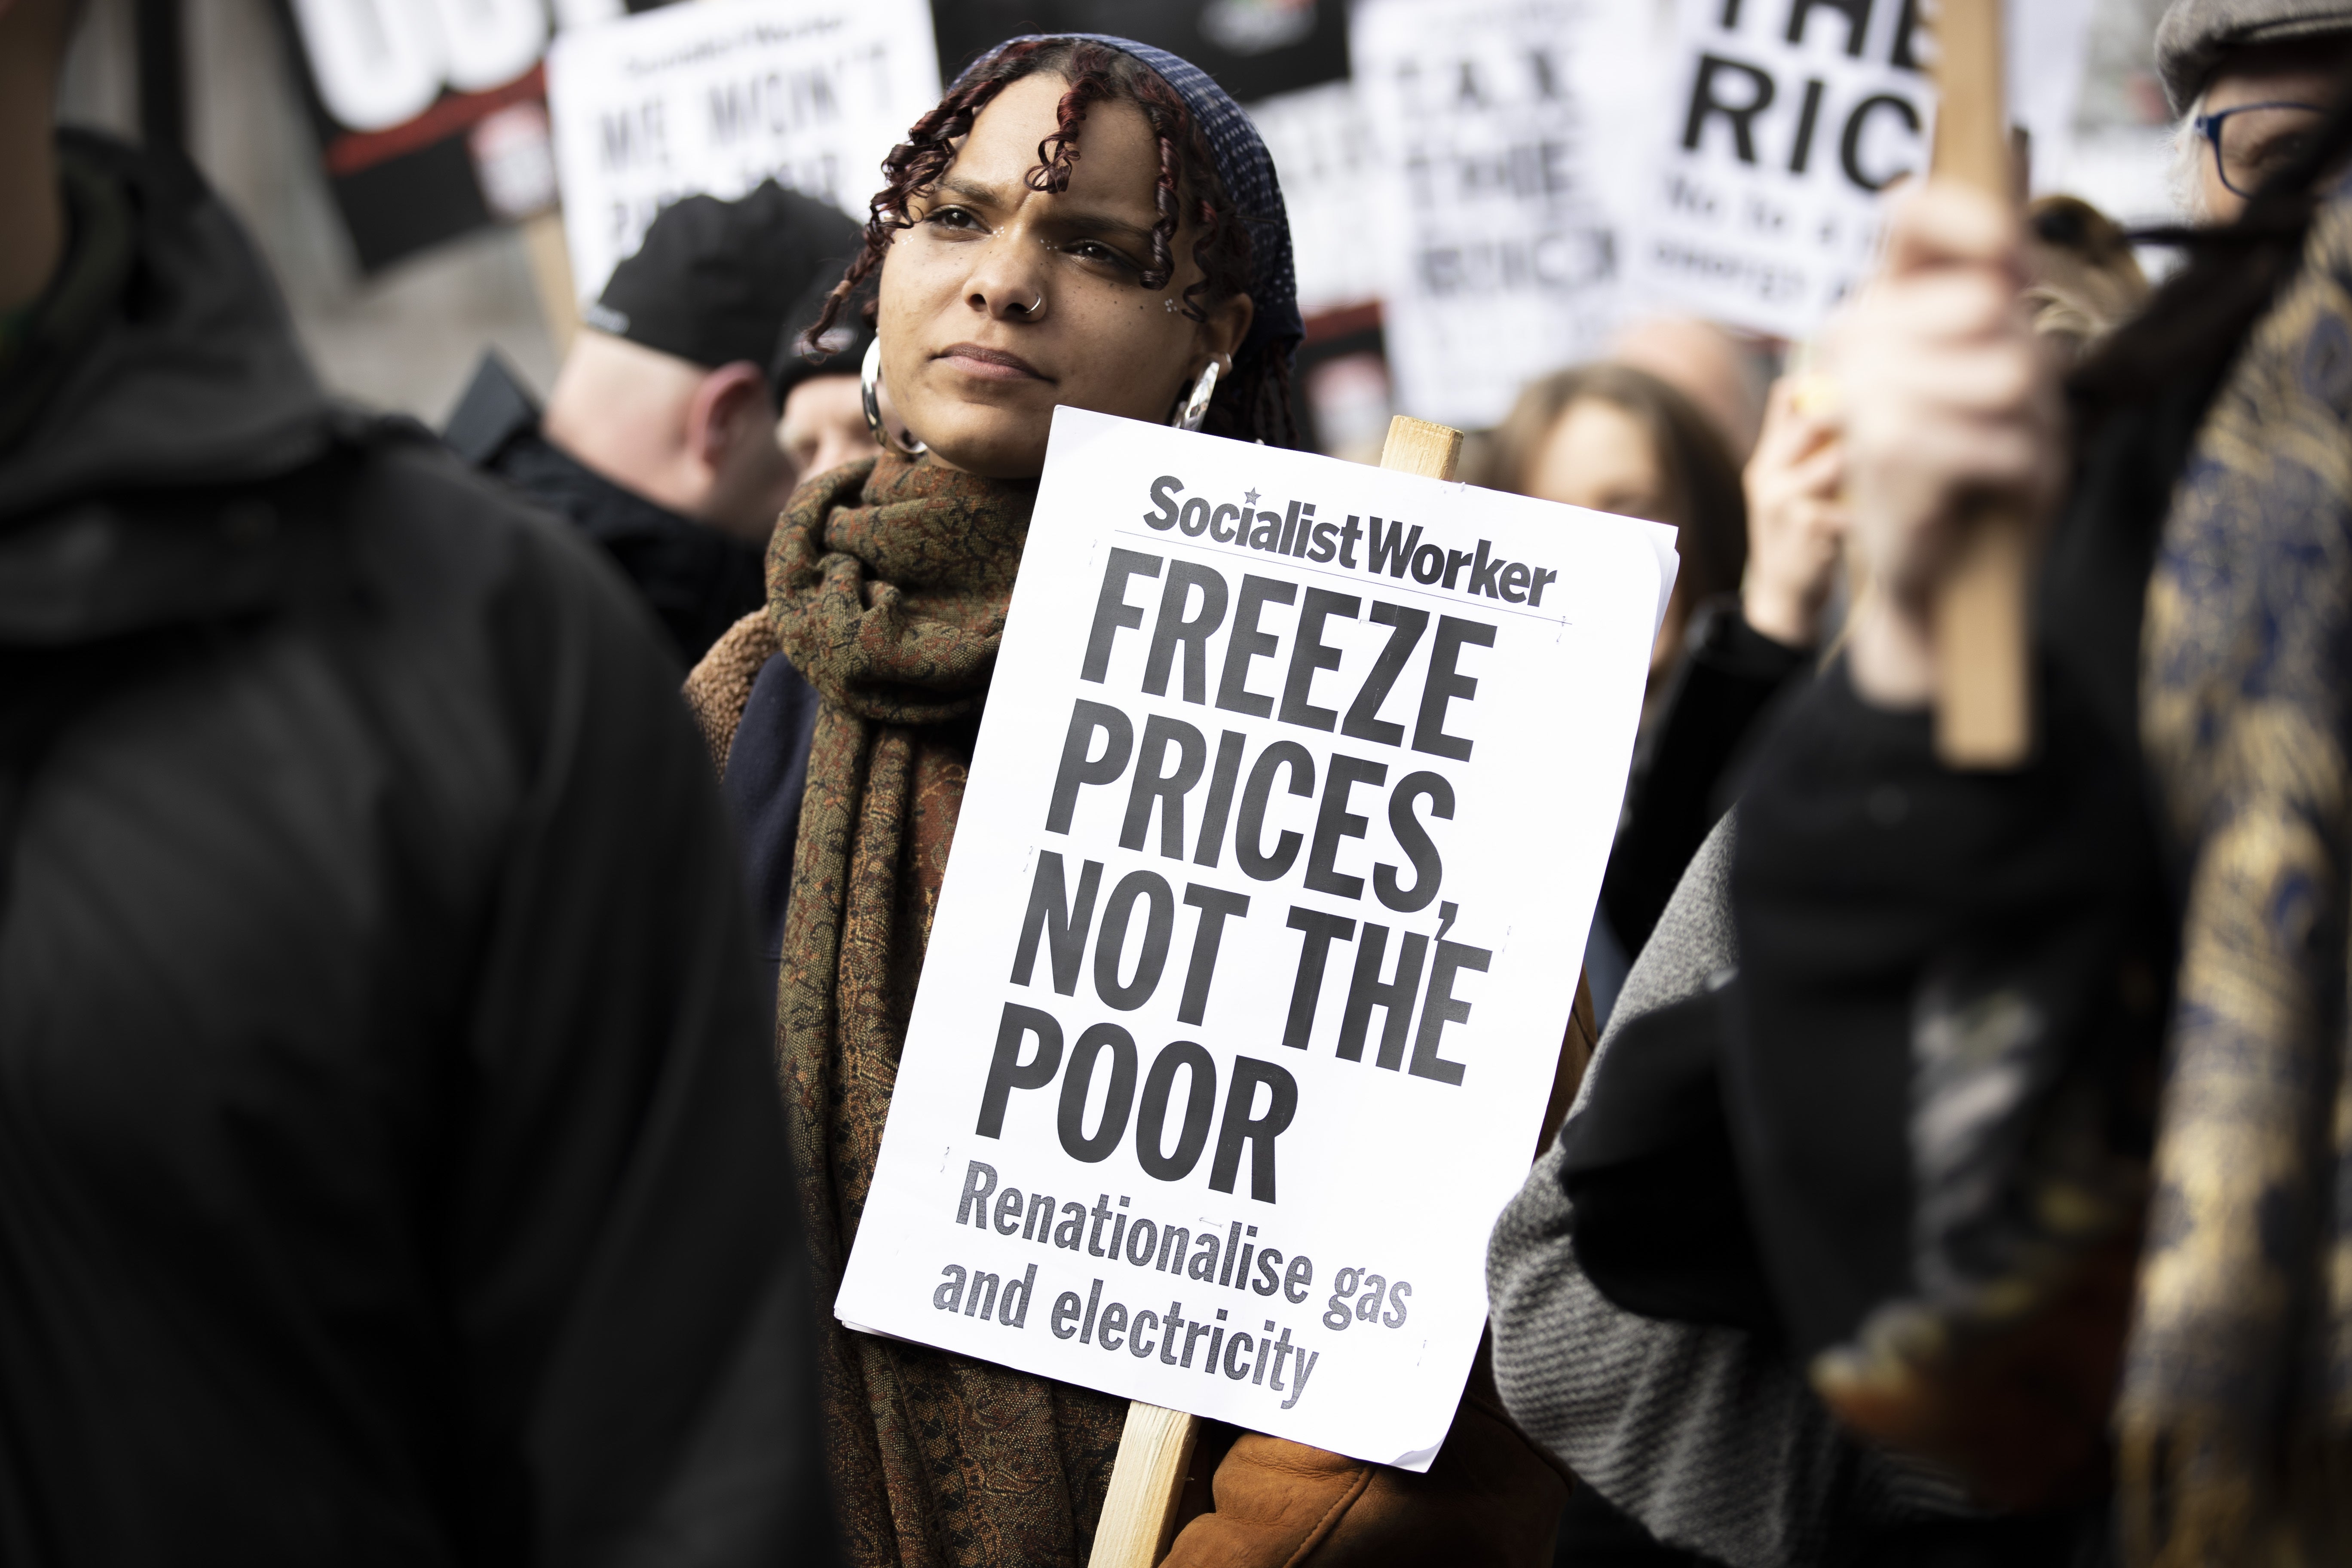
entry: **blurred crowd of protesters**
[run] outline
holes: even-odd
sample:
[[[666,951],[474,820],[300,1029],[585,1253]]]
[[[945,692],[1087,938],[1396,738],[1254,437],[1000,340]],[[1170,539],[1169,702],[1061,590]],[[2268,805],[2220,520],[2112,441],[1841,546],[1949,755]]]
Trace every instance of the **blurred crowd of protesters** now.
[[[1108,1395],[838,1325],[830,1307],[861,1211],[1056,404],[1293,445],[1290,363],[1302,334],[1273,165],[1245,114],[1202,71],[1153,47],[1093,37],[1013,39],[974,62],[908,134],[866,228],[779,186],[669,206],[592,306],[545,405],[487,358],[443,437],[326,399],[238,226],[186,163],[51,124],[76,0],[0,3],[0,1563],[1072,1564],[1087,1557],[1126,1410]],[[1931,183],[1894,206],[1881,268],[1801,365],[1705,322],[1661,319],[1528,388],[1479,449],[1481,483],[1676,526],[1682,568],[1656,640],[1634,763],[1541,1145],[1489,1255],[1493,1334],[1425,1476],[1212,1424],[1166,1561],[1181,1566],[1386,1563],[2294,1565],[2352,1562],[2352,12],[2336,0],[2175,0],[2157,43],[2179,133],[2182,267],[2152,295],[2126,233],[2079,200],[2046,196],[2018,216]],[[1935,756],[1936,597],[1961,533],[1990,501],[2025,512],[2044,537],[2032,614],[2035,752],[2016,770],[1954,771]]]
[[[2347,1054],[2347,875],[2352,872],[2352,370],[2351,11],[2306,0],[2179,0],[2158,32],[2158,67],[2181,125],[2185,264],[2152,298],[2114,226],[2076,201],[2045,199],[2019,225],[1979,197],[1931,187],[1894,208],[1882,268],[1822,345],[1820,373],[1775,400],[1826,405],[1851,588],[1834,658],[1786,693],[1632,966],[1572,1114],[1496,1228],[1488,1261],[1497,1378],[1512,1414],[1577,1474],[1559,1560],[1766,1563],[2321,1564],[2352,1561],[2352,1057]],[[2013,772],[1948,769],[1933,748],[1937,594],[1960,531],[1990,499],[2021,509],[2046,531],[2032,610],[2035,756]],[[1751,506],[1769,490],[1770,431],[1748,470]]]
[[[1675,525],[1682,566],[1652,654],[1652,673],[1619,836],[1612,852],[1586,963],[1598,1020],[1604,1026],[1632,957],[1642,949],[1692,858],[1736,795],[1748,741],[1776,696],[1813,664],[1847,554],[1843,458],[1825,382],[1800,372],[1764,385],[1762,351],[1703,321],[1659,317],[1622,335],[1608,359],[1564,370],[1529,384],[1486,447],[1481,483],[1549,500]],[[2144,303],[2148,286],[2122,229],[2077,198],[2053,195],[2028,206],[2021,257],[2033,329],[2076,357]]]

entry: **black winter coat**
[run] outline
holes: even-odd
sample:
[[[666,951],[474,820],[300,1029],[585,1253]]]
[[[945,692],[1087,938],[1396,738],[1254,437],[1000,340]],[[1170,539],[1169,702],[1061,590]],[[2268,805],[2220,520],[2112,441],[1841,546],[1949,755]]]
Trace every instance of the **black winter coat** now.
[[[0,434],[0,1561],[14,1565],[786,1563],[831,1557],[815,1442],[808,1313],[760,993],[729,826],[656,627],[607,563],[562,525],[492,494],[418,430],[337,415],[316,390],[272,289],[226,212],[186,175],[157,173],[110,143],[64,138],[77,241],[50,305],[111,268],[86,321],[46,323],[0,382],[46,375],[31,428]]]
[[[735,621],[766,604],[763,549],[656,504],[587,468],[541,434],[541,411],[515,374],[494,352],[486,353],[444,430],[444,439],[466,461],[510,483],[530,502],[562,517],[604,548],[661,619],[686,668],[694,666]]]

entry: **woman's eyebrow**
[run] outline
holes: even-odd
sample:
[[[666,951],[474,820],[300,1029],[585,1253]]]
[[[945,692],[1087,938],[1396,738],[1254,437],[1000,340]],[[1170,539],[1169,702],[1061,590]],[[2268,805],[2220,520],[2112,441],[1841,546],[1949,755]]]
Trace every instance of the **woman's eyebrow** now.
[[[1018,204],[1008,198],[1008,187],[984,184],[968,179],[949,175],[939,181],[936,189],[942,193],[977,205],[1001,207]]]

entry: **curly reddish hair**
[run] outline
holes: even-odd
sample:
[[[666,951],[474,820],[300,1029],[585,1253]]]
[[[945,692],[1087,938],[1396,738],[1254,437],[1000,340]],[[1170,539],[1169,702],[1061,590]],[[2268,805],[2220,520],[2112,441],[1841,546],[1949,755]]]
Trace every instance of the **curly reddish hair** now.
[[[852,306],[861,289],[877,274],[898,232],[914,226],[909,205],[937,184],[980,112],[1010,83],[1032,75],[1055,74],[1069,84],[1058,105],[1056,131],[1038,146],[1039,163],[1025,177],[1030,189],[1058,194],[1067,188],[1078,153],[1077,139],[1089,109],[1099,102],[1129,102],[1144,115],[1160,152],[1149,259],[1136,280],[1145,289],[1164,289],[1175,274],[1173,245],[1186,217],[1197,226],[1191,252],[1202,277],[1184,289],[1179,308],[1192,321],[1205,321],[1205,308],[1247,292],[1254,254],[1248,227],[1219,177],[1210,151],[1181,99],[1156,72],[1124,52],[1085,38],[1041,38],[1011,45],[983,62],[915,124],[882,163],[887,184],[871,200],[862,249],[799,342],[803,356],[822,355],[816,342]],[[1244,350],[1216,388],[1204,426],[1211,433],[1285,447],[1299,445],[1291,404],[1288,356],[1280,344]],[[870,326],[879,307],[870,292],[858,310]]]

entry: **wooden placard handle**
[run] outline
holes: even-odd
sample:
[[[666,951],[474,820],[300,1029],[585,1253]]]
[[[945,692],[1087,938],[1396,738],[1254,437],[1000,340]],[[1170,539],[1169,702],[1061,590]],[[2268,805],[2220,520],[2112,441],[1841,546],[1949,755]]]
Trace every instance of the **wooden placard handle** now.
[[[1200,1429],[1202,1418],[1139,1400],[1131,1401],[1089,1560],[1089,1568],[1155,1568],[1169,1549]],[[1465,437],[1460,430],[1402,416],[1392,417],[1379,468],[1449,480],[1455,477]]]
[[[1948,767],[2007,770],[2022,764],[2031,750],[2032,731],[2026,608],[2032,552],[2030,522],[2013,508],[1992,505],[1969,519],[1934,602],[1935,634],[1937,643],[1935,742],[1938,757]],[[1936,19],[1939,100],[1932,160],[1933,175],[1969,185],[2008,204],[2019,197],[2004,105],[2001,0],[1941,0]]]
[[[1089,1560],[1089,1568],[1154,1568],[1168,1550],[1201,1426],[1201,1417],[1138,1400],[1131,1401]]]
[[[1378,467],[1383,469],[1448,480],[1454,479],[1465,438],[1461,430],[1402,416],[1392,416]]]
[[[545,322],[559,363],[568,352],[579,324],[579,310],[560,206],[525,220],[520,226],[530,273]]]

